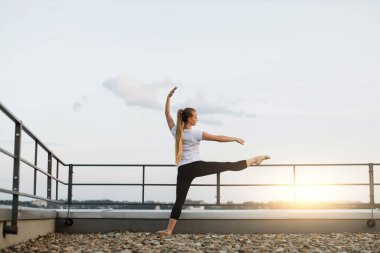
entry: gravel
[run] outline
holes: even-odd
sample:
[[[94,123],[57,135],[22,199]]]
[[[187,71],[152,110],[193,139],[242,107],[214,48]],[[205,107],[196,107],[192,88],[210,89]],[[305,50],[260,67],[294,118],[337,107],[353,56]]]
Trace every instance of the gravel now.
[[[190,234],[185,234],[175,233],[171,236],[145,232],[137,232],[116,230],[112,232],[79,234],[57,233],[49,233],[16,245],[0,250],[1,253],[20,252],[61,252],[65,253],[76,252],[87,253],[92,252],[96,253],[107,252],[127,253],[134,252],[216,252],[220,253],[227,252],[329,252],[380,252],[380,232],[372,233],[327,233],[323,234],[311,233],[275,234],[214,234],[210,233]]]

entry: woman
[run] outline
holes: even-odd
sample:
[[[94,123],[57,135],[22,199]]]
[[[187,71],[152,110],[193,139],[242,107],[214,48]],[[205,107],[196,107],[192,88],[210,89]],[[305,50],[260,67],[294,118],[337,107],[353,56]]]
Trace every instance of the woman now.
[[[197,177],[209,175],[229,170],[232,171],[240,171],[252,165],[259,165],[264,159],[270,159],[270,156],[257,156],[246,160],[242,160],[234,162],[214,162],[201,160],[199,154],[199,142],[202,140],[225,142],[235,141],[243,145],[245,140],[239,138],[220,135],[214,135],[196,129],[192,129],[192,126],[195,126],[197,121],[197,113],[195,109],[191,108],[180,109],[177,113],[177,125],[175,125],[170,113],[170,98],[178,87],[174,87],[167,96],[165,112],[166,117],[170,130],[175,138],[175,161],[178,168],[176,191],[176,198],[175,203],[172,209],[168,225],[165,230],[156,231],[157,233],[171,235],[175,225],[180,215],[190,186],[193,179]]]

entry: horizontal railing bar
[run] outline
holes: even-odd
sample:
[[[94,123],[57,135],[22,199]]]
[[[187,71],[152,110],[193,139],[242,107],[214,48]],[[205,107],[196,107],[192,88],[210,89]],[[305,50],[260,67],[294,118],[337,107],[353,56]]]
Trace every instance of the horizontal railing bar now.
[[[72,202],[71,205],[121,205],[138,205],[142,206],[163,205],[174,205],[174,203],[159,203],[161,202],[153,203],[146,203],[146,201],[145,200],[144,205],[142,202],[134,203],[129,203],[101,202]],[[238,204],[240,203],[232,204],[226,204],[228,203],[222,204],[223,203],[219,204],[206,203],[208,204],[196,203],[192,204],[190,203],[186,203],[182,205],[193,206],[249,206],[256,205],[259,203],[245,204]],[[336,203],[339,205],[351,205],[355,204],[366,205],[370,205],[367,203]],[[380,204],[380,203],[376,203],[376,205]]]
[[[349,186],[367,186],[370,184],[368,183],[309,183],[305,183],[295,184],[292,183],[288,184],[219,184],[221,186],[307,186],[312,185],[333,186],[346,185]],[[112,186],[116,185],[123,186],[121,185],[128,186],[143,186],[143,184],[139,183],[72,183],[72,185],[85,186],[85,185],[106,186]],[[152,184],[146,183],[145,186],[176,186],[176,184],[175,183],[171,184]],[[192,186],[216,186],[217,184],[192,184]],[[380,185],[380,183],[374,183],[374,185]]]
[[[51,153],[53,158],[57,160],[63,165],[67,166],[69,165],[65,163],[60,159],[44,144],[37,138],[39,137],[36,137],[23,123],[22,127],[25,132],[34,140],[48,153],[50,152]]]
[[[56,200],[48,199],[49,198],[39,197],[39,196],[26,193],[18,192],[19,191],[14,191],[2,188],[0,188],[0,192],[12,194],[17,194],[17,195],[31,198],[43,200],[50,202],[65,204],[67,204],[67,202],[60,201]]]
[[[47,176],[48,176],[61,183],[65,185],[68,185],[68,183],[66,183],[59,179],[55,177],[50,175],[37,166],[36,166],[23,158],[20,158],[20,162],[21,161],[26,164],[36,169]],[[0,147],[0,152],[1,152],[13,158],[15,158],[15,156],[9,152],[4,149]]]
[[[59,179],[51,175],[50,175],[37,166],[36,166],[23,158],[20,159],[20,160],[31,167],[32,167],[36,169],[40,172],[53,179],[63,184],[67,185],[69,183],[66,183]]]
[[[24,131],[26,133],[43,148],[46,152],[51,153],[53,158],[57,159],[61,164],[66,165],[68,165],[63,162],[44,144],[35,136],[23,123],[22,128]]]
[[[101,185],[105,186],[110,185],[117,185],[134,186],[142,186],[142,184],[140,183],[113,183],[115,184],[111,183],[99,183],[101,184],[93,183],[72,183],[73,187],[74,185],[83,186],[88,185],[101,186]],[[176,185],[174,184],[169,184],[172,185]],[[147,185],[146,183],[145,185]]]
[[[331,186],[346,186],[344,185],[351,186],[367,186],[370,184],[368,183],[327,183],[303,183],[297,184],[299,183],[294,184],[292,183],[290,184],[220,184],[220,186],[307,186],[312,185]],[[374,185],[380,185],[380,183],[376,184]]]
[[[72,164],[73,166],[78,167],[100,167],[104,166],[111,167],[133,167],[131,166],[138,167],[143,167],[141,166],[150,167],[174,167],[177,165],[171,164]],[[268,167],[283,166],[283,167],[290,166],[367,166],[370,164],[368,163],[339,163],[335,164],[268,164],[252,165],[248,167],[262,167],[264,166]],[[374,165],[380,165],[380,163],[371,163]]]
[[[58,159],[57,160],[59,163],[60,164],[64,166],[68,166],[71,164],[67,164]],[[57,158],[56,157],[53,153],[53,158]]]
[[[7,155],[12,158],[16,158],[12,153],[6,150],[1,147],[0,148],[0,152],[5,153],[3,154]]]
[[[0,110],[2,110],[8,117],[9,118],[16,123],[16,122],[18,123],[21,121],[17,119],[16,116],[13,115],[7,107],[5,107],[0,101]]]
[[[22,129],[34,140],[47,152],[50,152],[54,158],[61,162],[61,164],[68,166],[67,165],[57,157],[52,151],[47,148],[47,146],[40,141],[37,136],[33,134],[23,123],[22,125]],[[12,121],[16,123],[20,123],[21,121],[14,116],[10,111],[8,108],[6,108],[0,101],[0,110],[2,110]]]
[[[104,166],[113,167],[133,167],[131,166],[138,167],[146,166],[157,167],[173,167],[177,165],[171,164],[72,164],[73,166],[78,167],[100,167]]]

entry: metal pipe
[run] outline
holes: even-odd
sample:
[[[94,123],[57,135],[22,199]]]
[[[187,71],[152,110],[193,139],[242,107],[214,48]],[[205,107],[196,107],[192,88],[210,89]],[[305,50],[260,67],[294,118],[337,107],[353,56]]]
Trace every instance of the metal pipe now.
[[[216,177],[217,179],[216,190],[217,190],[216,194],[217,192],[216,199],[217,200],[216,203],[218,205],[220,205],[220,173],[217,173]]]
[[[145,190],[144,192],[145,184],[145,166],[143,166],[143,173],[142,177],[143,175],[142,182],[142,203],[144,206],[144,198]]]
[[[48,168],[47,185],[47,198],[50,199],[51,199],[51,185],[52,163],[52,155],[49,151],[48,156]]]
[[[18,216],[18,212],[19,186],[20,168],[21,146],[22,126],[22,122],[20,121],[21,122],[16,122],[15,127],[14,151],[14,155],[13,176],[13,184],[12,188],[13,192],[12,207],[12,215],[11,224],[10,226],[5,224],[4,223],[3,232],[3,237],[7,234],[17,234],[18,230],[17,224]]]
[[[69,173],[68,177],[69,175],[68,190],[68,204],[71,205],[72,203],[72,187],[73,183],[72,185],[73,170],[73,166],[71,163],[69,166]]]

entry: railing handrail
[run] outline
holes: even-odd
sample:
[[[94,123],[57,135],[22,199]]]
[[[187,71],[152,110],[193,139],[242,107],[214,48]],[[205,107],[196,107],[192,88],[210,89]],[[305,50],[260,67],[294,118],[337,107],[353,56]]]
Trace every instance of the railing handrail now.
[[[255,167],[262,166],[266,166],[270,167],[279,166],[285,167],[290,166],[298,166],[296,167],[303,166],[367,166],[370,164],[376,165],[380,165],[380,163],[293,163],[288,164],[269,164],[251,165]],[[78,167],[90,167],[109,166],[130,167],[148,166],[151,167],[172,167],[170,166],[176,167],[176,165],[174,164],[147,164],[143,163],[137,164],[131,164],[107,163],[103,164],[99,163],[85,164],[77,164],[73,163],[75,164],[69,164]]]
[[[13,195],[12,208],[12,219],[11,226],[4,224],[3,229],[3,234],[17,234],[18,204],[18,197],[22,196],[44,200],[49,202],[62,203],[70,205],[75,204],[72,200],[72,185],[115,185],[142,186],[142,205],[151,205],[145,202],[145,186],[159,185],[164,186],[174,186],[177,184],[155,184],[145,183],[145,167],[178,167],[174,164],[146,164],[142,163],[136,164],[114,163],[65,163],[60,159],[36,136],[0,102],[0,110],[12,120],[15,124],[15,139],[14,154],[0,147],[0,152],[14,159],[13,174],[13,186],[11,190],[0,188],[0,192],[8,193]],[[285,164],[269,164],[251,165],[249,166],[283,167],[293,167],[293,183],[289,184],[220,184],[220,173],[216,173],[217,179],[216,184],[193,184],[197,186],[216,186],[217,191],[216,196],[217,200],[216,204],[202,204],[200,205],[225,206],[230,204],[220,204],[220,186],[293,186],[294,190],[296,186],[305,185],[334,185],[338,186],[349,185],[353,186],[366,185],[370,185],[370,204],[373,210],[375,204],[374,197],[374,185],[380,185],[380,183],[374,183],[373,170],[374,166],[380,165],[380,163],[289,163]],[[314,183],[300,184],[296,183],[296,167],[307,167],[310,166],[368,166],[369,178],[369,183],[366,184],[362,183]],[[73,183],[73,168],[76,167],[142,167],[142,183],[125,183],[121,184],[115,183]],[[30,194],[19,191],[19,181],[20,165],[21,161],[30,167],[34,168],[34,194]],[[20,152],[21,148],[21,136],[22,131],[26,132],[35,142],[35,159],[34,164],[23,158]],[[68,198],[68,202],[59,201],[51,199],[51,193],[52,189],[51,184],[51,179],[55,180],[56,186],[56,200],[58,197],[58,182],[68,186],[67,192]],[[47,198],[36,195],[36,177],[37,171],[47,176]],[[39,144],[48,154],[48,167],[47,172],[43,171],[37,164],[37,148]],[[61,181],[58,177],[59,164],[69,167],[68,174],[68,182]],[[56,159],[57,163],[56,178],[52,174],[52,160]],[[240,206],[243,204],[231,204],[235,206]],[[81,204],[92,204],[87,202]]]
[[[15,123],[21,124],[22,122],[22,129],[35,141],[47,152],[50,152],[57,161],[59,161],[62,165],[67,166],[69,166],[68,165],[55,155],[35,134],[27,127],[26,127],[24,123],[11,113],[9,109],[7,108],[0,102],[0,110],[2,111]]]

